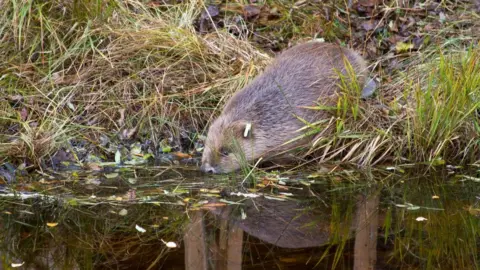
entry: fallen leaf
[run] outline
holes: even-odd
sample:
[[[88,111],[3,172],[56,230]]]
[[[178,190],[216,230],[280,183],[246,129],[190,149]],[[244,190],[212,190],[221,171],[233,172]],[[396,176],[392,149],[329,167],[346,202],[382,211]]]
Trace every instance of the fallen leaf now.
[[[174,242],[168,241],[170,242],[166,242],[162,239],[160,240],[169,248],[176,248],[177,246],[178,245]]]
[[[190,154],[186,153],[179,152],[176,152],[172,153],[172,154],[181,159],[192,158],[192,156]]]
[[[108,179],[110,179],[118,177],[120,175],[117,173],[112,173],[108,174],[104,174],[104,176]]]
[[[147,231],[145,229],[138,225],[135,225],[136,230],[142,233],[145,233]]]
[[[126,216],[128,214],[128,210],[127,209],[124,209],[120,210],[118,214],[121,216]]]
[[[396,44],[396,51],[397,53],[401,53],[406,52],[414,48],[414,45],[410,43],[398,42]]]
[[[57,223],[47,223],[45,224],[49,227],[55,227],[59,224]]]

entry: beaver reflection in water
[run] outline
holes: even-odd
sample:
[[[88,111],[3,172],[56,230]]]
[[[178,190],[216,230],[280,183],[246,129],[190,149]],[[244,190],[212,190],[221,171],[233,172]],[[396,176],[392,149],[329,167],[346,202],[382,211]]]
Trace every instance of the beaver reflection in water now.
[[[210,127],[207,136],[203,153],[201,170],[213,173],[226,173],[239,169],[241,164],[250,163],[260,158],[264,160],[276,156],[289,150],[305,146],[313,141],[313,137],[309,136],[289,142],[301,135],[299,130],[306,125],[299,119],[303,119],[311,123],[330,117],[326,111],[302,108],[302,106],[314,106],[319,103],[323,105],[336,106],[336,93],[339,88],[340,79],[338,73],[346,74],[345,57],[355,71],[359,85],[364,85],[367,73],[366,63],[361,56],[349,49],[332,44],[312,41],[307,43],[295,46],[281,53],[265,71],[244,88],[233,95],[224,108],[221,114]]]

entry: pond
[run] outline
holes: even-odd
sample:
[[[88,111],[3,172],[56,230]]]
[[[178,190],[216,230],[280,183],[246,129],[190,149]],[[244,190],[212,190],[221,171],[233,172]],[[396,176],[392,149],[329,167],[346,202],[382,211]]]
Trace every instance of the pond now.
[[[399,168],[387,167],[360,171],[346,167],[326,165],[320,169],[299,173],[279,172],[257,175],[211,175],[200,173],[196,167],[128,167],[101,172],[74,171],[40,172],[17,178],[14,182],[2,187],[0,195],[2,269],[314,269],[479,269],[480,193],[478,170],[447,167],[426,172],[425,168]]]

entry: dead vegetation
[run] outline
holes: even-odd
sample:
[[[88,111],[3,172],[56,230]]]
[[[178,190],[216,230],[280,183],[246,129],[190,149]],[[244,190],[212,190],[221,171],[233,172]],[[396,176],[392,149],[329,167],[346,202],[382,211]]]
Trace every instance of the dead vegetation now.
[[[439,159],[473,162],[478,151],[476,110],[478,103],[475,99],[480,88],[478,69],[478,50],[474,46],[462,61],[446,56],[432,69],[421,69],[421,63],[435,62],[441,54],[462,53],[478,42],[478,17],[470,1],[384,1],[372,0],[350,1],[298,1],[293,3],[280,1],[260,1],[254,4],[241,2],[208,4],[194,0],[172,3],[165,1],[148,2],[107,0],[101,1],[2,1],[0,8],[5,11],[0,17],[0,105],[0,155],[3,163],[47,165],[57,159],[82,165],[92,162],[92,154],[104,161],[111,161],[120,148],[131,152],[121,156],[122,162],[134,155],[152,155],[157,157],[171,151],[186,153],[183,157],[190,158],[202,149],[196,143],[227,98],[260,72],[274,54],[292,44],[314,38],[318,38],[354,47],[369,60],[380,87],[375,97],[363,103],[354,121],[351,112],[338,114],[351,104],[345,102],[329,124],[337,131],[333,136],[321,137],[314,149],[322,154],[312,161],[338,160],[366,165],[383,162],[429,161]],[[139,151],[132,151],[134,143],[140,144]]]

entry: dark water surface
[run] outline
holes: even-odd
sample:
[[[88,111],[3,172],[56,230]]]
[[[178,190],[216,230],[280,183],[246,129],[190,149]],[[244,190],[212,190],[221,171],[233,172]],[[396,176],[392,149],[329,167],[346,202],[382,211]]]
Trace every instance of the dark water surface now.
[[[476,168],[466,172],[444,169],[428,174],[419,169],[399,170],[378,169],[367,171],[359,171],[330,167],[318,172],[312,171],[301,174],[283,174],[255,175],[256,183],[251,183],[249,177],[242,186],[243,175],[216,176],[201,174],[194,168],[147,167],[143,168],[122,168],[107,173],[71,171],[56,173],[44,172],[17,179],[15,183],[3,186],[0,193],[1,239],[2,269],[459,269],[479,269],[480,182]]]

